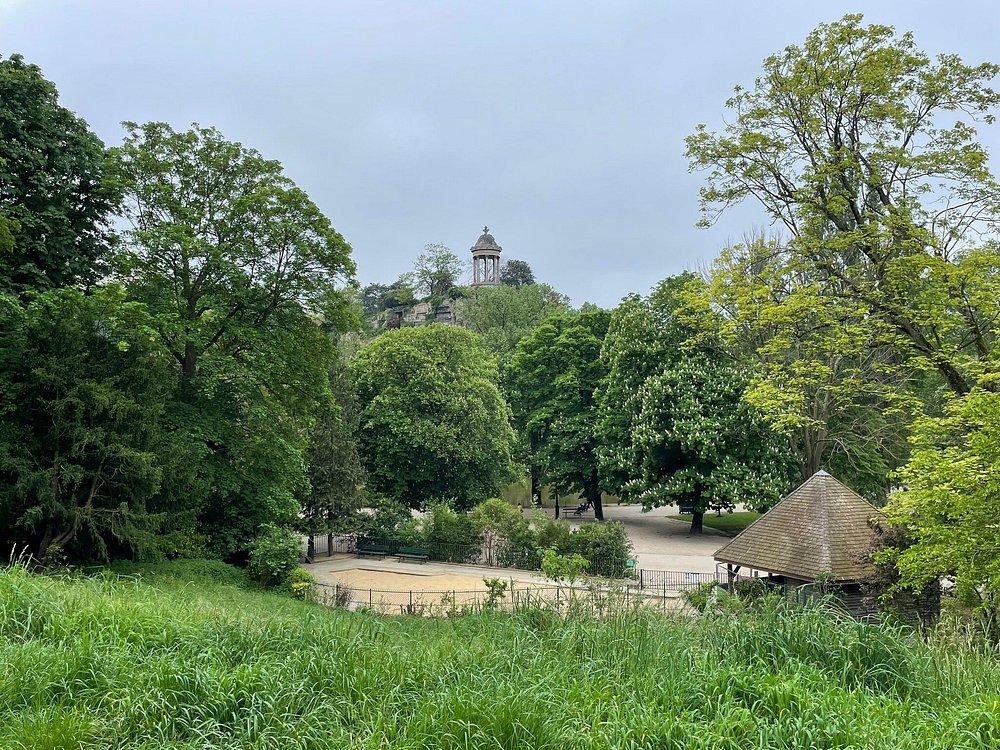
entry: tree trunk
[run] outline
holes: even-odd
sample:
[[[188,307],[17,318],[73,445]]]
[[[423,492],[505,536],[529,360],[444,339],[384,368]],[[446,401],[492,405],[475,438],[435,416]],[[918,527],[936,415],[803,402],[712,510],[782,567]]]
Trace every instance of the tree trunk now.
[[[692,515],[692,519],[690,531],[691,534],[701,534],[703,531],[703,524],[704,510],[695,510]]]
[[[542,502],[541,485],[541,470],[537,463],[533,460],[538,448],[539,438],[537,431],[532,431],[529,438],[529,450],[531,458],[530,468],[531,496],[531,503],[533,507],[541,507]]]

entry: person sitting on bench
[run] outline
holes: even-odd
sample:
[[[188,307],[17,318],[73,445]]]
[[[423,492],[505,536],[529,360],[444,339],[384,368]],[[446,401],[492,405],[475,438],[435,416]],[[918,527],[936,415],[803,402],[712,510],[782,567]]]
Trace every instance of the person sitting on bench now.
[[[573,514],[577,516],[581,515],[590,508],[592,504],[591,501],[588,500],[584,502],[574,510]]]

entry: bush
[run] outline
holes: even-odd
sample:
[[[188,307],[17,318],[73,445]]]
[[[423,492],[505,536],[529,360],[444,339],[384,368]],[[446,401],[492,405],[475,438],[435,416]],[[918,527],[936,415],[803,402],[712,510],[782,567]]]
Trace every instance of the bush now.
[[[458,513],[447,504],[442,502],[432,506],[428,514],[423,520],[421,527],[423,542],[431,548],[434,559],[450,562],[472,562],[477,561],[480,553],[480,539],[469,515],[465,513]]]
[[[572,585],[588,567],[588,561],[582,556],[575,553],[561,556],[554,548],[544,550],[542,562],[542,569],[547,578],[559,582],[565,582]]]
[[[514,567],[532,569],[539,567],[540,560],[537,550],[539,545],[536,533],[520,511],[502,499],[490,499],[476,506],[470,514],[474,526],[487,553],[486,563],[502,567]]]
[[[315,578],[311,573],[300,567],[295,567],[288,576],[289,587],[293,596],[298,599],[304,600],[308,598],[315,582]]]
[[[595,575],[616,578],[624,578],[629,573],[628,562],[632,556],[632,546],[623,525],[619,520],[610,522],[585,524],[570,537],[569,551],[580,554],[589,561],[589,571]]]
[[[258,535],[251,545],[248,569],[251,575],[263,586],[280,586],[287,582],[291,573],[298,565],[302,550],[301,538],[289,529],[270,524],[263,524]]]

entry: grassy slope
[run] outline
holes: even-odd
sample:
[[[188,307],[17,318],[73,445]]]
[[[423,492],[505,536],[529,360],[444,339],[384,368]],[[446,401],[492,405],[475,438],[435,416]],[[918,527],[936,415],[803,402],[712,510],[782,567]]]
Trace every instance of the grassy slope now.
[[[819,611],[793,613],[779,606],[751,615],[669,619],[634,611],[604,623],[560,620],[539,610],[510,615],[476,615],[454,620],[378,619],[212,584],[148,584],[110,579],[55,580],[15,571],[0,572],[0,747],[5,748],[446,748],[714,748],[812,747],[970,748],[1000,746],[1000,671],[994,656],[930,647],[901,633],[828,618]]]
[[[732,536],[736,535],[760,517],[761,514],[748,511],[724,513],[720,516],[713,513],[706,513],[703,518],[704,526],[716,529]],[[671,516],[672,518],[690,523],[692,519],[691,514]]]

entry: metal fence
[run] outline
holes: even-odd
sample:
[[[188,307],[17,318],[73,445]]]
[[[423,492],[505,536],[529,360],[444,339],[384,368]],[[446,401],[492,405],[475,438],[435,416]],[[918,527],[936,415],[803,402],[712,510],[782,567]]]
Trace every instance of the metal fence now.
[[[671,592],[676,592],[695,587],[703,583],[717,583],[721,580],[717,572],[707,573],[660,570],[639,569],[639,588],[645,590]]]
[[[502,589],[492,592],[486,590],[456,589],[441,591],[393,590],[342,585],[313,584],[310,596],[317,602],[350,610],[365,610],[388,615],[445,616],[487,609],[511,611],[521,608],[541,606],[558,610],[563,610],[575,604],[598,614],[614,612],[630,606],[652,604],[658,608],[670,604],[654,594],[637,590],[630,586],[606,587],[592,587],[531,584],[511,580],[505,581]]]

